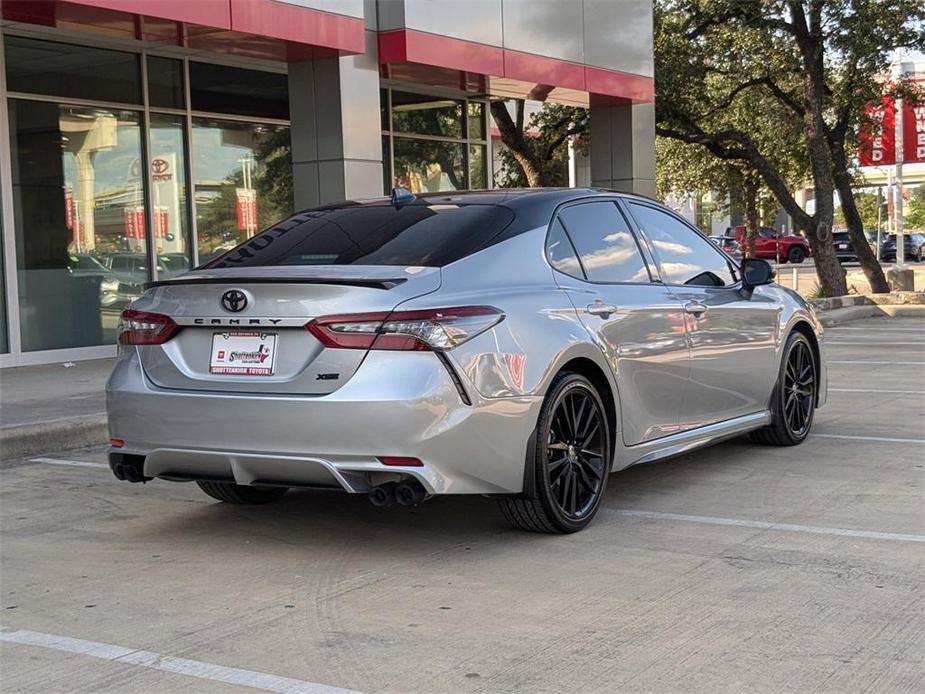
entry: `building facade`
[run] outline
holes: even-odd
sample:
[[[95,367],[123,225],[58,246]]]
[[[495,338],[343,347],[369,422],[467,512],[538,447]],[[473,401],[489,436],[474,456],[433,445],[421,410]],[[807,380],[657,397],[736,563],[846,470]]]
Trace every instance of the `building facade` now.
[[[492,187],[491,98],[525,98],[591,107],[590,180],[594,186],[654,193],[652,21],[651,0],[83,0],[0,0],[0,275],[0,367],[113,356],[119,312],[151,280],[179,274],[229,248],[292,211],[332,201],[381,195],[397,184],[418,192]]]

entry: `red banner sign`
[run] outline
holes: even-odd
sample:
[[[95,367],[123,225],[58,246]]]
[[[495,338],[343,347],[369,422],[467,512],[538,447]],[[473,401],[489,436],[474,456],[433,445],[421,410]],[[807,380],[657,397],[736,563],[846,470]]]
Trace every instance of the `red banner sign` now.
[[[125,237],[131,239],[144,239],[145,235],[145,215],[144,208],[124,208],[123,212],[124,232]]]
[[[238,188],[236,191],[236,215],[237,229],[250,233],[256,232],[257,228],[257,206],[256,191],[252,189]]]
[[[874,166],[891,165],[895,163],[895,111],[894,102],[891,97],[884,96],[880,105],[874,106],[868,106],[865,110],[865,115],[869,122],[858,135],[859,147],[858,155],[860,166]]]
[[[925,104],[917,106],[904,105],[903,114],[903,155],[904,163],[916,163],[925,162]]]

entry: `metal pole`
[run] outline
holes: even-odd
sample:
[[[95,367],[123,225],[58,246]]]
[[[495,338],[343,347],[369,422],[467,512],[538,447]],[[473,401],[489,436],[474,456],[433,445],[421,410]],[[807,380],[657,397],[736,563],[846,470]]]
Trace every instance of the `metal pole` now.
[[[903,100],[899,98],[894,101],[895,115],[894,119],[895,135],[895,156],[896,178],[894,212],[895,216],[896,238],[896,264],[898,268],[903,268],[905,264],[905,253],[903,219],[903,114]],[[898,48],[896,52],[896,62],[894,72],[894,79],[897,83],[901,79],[902,67],[902,49]]]
[[[881,258],[880,246],[881,244],[882,214],[882,198],[883,200],[882,191],[882,186],[878,186],[877,191],[877,225],[876,246],[875,250],[878,263],[880,262]]]

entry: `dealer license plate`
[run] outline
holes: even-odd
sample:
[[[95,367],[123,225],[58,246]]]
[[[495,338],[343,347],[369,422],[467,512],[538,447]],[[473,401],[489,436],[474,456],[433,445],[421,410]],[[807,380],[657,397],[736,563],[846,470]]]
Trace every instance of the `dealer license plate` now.
[[[273,374],[276,352],[277,334],[258,331],[230,331],[213,333],[210,363],[210,374],[269,376]]]

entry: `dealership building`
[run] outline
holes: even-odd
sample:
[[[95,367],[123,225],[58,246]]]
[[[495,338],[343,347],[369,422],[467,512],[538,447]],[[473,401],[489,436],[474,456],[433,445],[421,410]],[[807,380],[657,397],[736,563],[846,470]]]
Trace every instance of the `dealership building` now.
[[[651,0],[0,0],[0,274],[0,367],[113,357],[119,312],[150,280],[176,275],[222,252],[293,211],[332,201],[380,196],[396,184],[417,192],[491,187],[497,136],[487,106],[492,99],[524,98],[591,107],[591,143],[585,180],[598,187],[654,193],[654,128]]]

